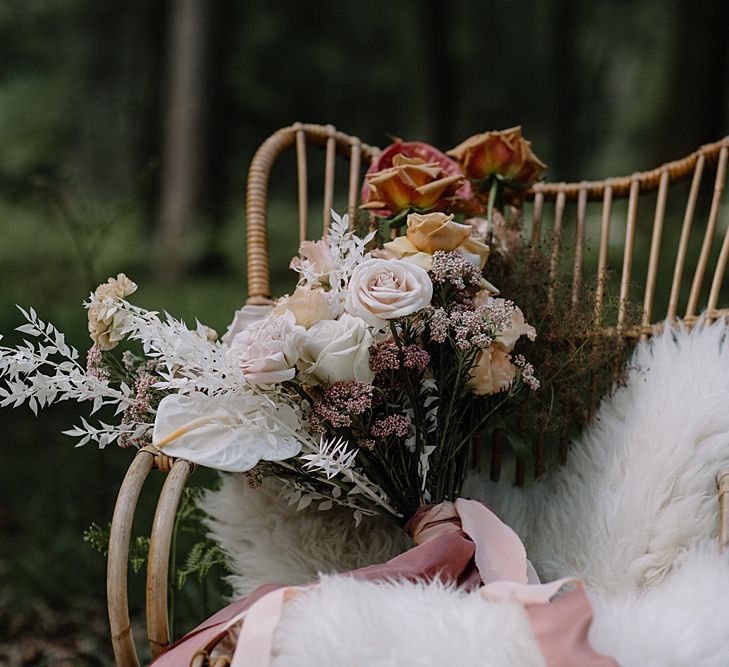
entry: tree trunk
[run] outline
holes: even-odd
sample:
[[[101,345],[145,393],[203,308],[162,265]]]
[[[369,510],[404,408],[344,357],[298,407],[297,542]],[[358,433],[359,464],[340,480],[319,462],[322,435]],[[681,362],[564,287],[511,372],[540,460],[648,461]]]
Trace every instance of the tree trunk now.
[[[162,279],[172,281],[179,277],[182,266],[184,232],[191,222],[199,190],[201,156],[203,152],[201,131],[203,119],[205,55],[207,40],[207,10],[205,0],[172,0],[170,4],[168,43],[166,70],[167,84],[163,134],[164,138],[162,158],[161,195],[156,267]]]
[[[725,1],[707,0],[679,0],[675,4],[672,26],[672,41],[669,64],[670,70],[665,94],[654,137],[654,163],[679,157],[692,150],[700,144],[718,139],[726,130],[726,104],[729,91],[729,43],[726,36],[729,23],[729,3]]]

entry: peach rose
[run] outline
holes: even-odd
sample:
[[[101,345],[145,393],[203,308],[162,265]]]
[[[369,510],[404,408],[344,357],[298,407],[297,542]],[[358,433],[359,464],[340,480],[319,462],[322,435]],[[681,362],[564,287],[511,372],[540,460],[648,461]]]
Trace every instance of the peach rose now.
[[[332,318],[332,314],[326,294],[320,289],[306,285],[299,285],[293,294],[282,298],[277,305],[274,312],[290,311],[294,314],[297,324],[307,329],[321,320],[328,320]]]
[[[362,209],[385,210],[395,213],[412,207],[423,210],[431,209],[441,200],[454,195],[463,178],[460,174],[447,174],[437,162],[426,162],[419,158],[409,158],[399,154],[393,158],[393,167],[366,175],[367,195],[362,205]]]
[[[480,351],[476,358],[476,362],[470,373],[473,392],[478,395],[489,395],[506,390],[514,380],[517,370],[516,366],[512,363],[510,354],[497,346],[493,345]]]
[[[328,283],[329,279],[329,275],[334,269],[328,244],[326,240],[320,240],[316,241],[304,240],[300,245],[298,252],[299,256],[292,259],[290,264],[290,268],[298,272],[302,272],[302,263],[306,262],[307,267],[318,279],[321,283]]]
[[[418,250],[432,254],[437,251],[443,251],[448,252],[456,249],[471,237],[472,227],[454,222],[454,216],[436,212],[423,215],[415,213],[410,214],[407,219],[407,237]]]
[[[511,352],[514,348],[518,340],[521,336],[525,336],[531,341],[535,341],[537,334],[536,329],[525,321],[525,318],[520,308],[514,307],[510,317],[510,326],[501,331],[494,344],[497,347],[502,349],[507,352]],[[485,305],[492,305],[498,309],[504,306],[505,300],[500,298],[494,298],[487,289],[478,293],[474,297],[476,301]]]
[[[384,244],[383,250],[392,258],[402,259],[419,266],[428,271],[432,264],[432,254],[437,251],[458,251],[482,270],[488,257],[489,249],[480,239],[472,237],[473,227],[453,222],[453,215],[448,216],[442,213],[431,213],[423,215],[413,213],[407,217],[407,234],[403,237],[398,237],[392,241]]]
[[[429,144],[422,142],[408,142],[397,139],[374,157],[367,171],[367,175],[380,172],[393,166],[393,161],[396,156],[401,155],[407,158],[418,158],[429,164],[435,163],[442,168],[443,174],[448,176],[455,175],[463,176],[461,168],[457,162],[438,149]],[[471,200],[473,196],[472,186],[468,180],[463,177],[454,196],[459,200]],[[361,198],[363,202],[367,202],[370,192],[369,185],[366,178],[362,187]]]
[[[499,174],[508,181],[528,186],[537,180],[546,167],[532,151],[531,142],[524,139],[521,134],[521,127],[517,126],[503,131],[493,131],[472,136],[447,153],[460,163],[465,174],[469,179],[478,181]]]

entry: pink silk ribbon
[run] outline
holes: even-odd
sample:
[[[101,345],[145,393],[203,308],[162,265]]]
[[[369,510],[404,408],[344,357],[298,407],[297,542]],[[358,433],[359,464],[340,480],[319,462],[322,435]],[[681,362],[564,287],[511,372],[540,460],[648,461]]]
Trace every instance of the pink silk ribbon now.
[[[480,502],[458,498],[455,503],[444,503],[419,510],[407,526],[417,546],[385,563],[351,571],[348,576],[363,580],[406,579],[412,581],[429,581],[437,578],[454,583],[467,590],[478,588],[483,597],[494,602],[517,602],[523,605],[546,667],[618,667],[614,659],[597,654],[589,645],[588,633],[592,618],[592,608],[580,580],[568,578],[540,585],[517,534]],[[282,615],[284,602],[308,587],[290,587],[268,586],[259,588],[244,600],[232,603],[182,638],[154,662],[155,667],[177,667],[188,664],[197,651],[210,649],[233,629],[241,627],[230,667],[270,667],[275,629]],[[574,589],[549,602],[565,585],[575,585]]]

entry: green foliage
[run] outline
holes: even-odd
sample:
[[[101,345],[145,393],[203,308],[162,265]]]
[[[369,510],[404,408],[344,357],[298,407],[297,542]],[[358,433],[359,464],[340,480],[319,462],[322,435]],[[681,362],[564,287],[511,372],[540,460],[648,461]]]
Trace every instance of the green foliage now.
[[[105,557],[108,556],[110,538],[111,522],[105,526],[101,527],[98,523],[94,522],[83,532],[83,541],[88,544],[93,549]]]
[[[199,508],[198,501],[202,492],[200,488],[187,486],[183,491],[174,527],[173,546],[182,540],[190,544],[182,566],[171,573],[171,579],[179,589],[183,588],[188,578],[194,575],[199,583],[203,583],[206,578],[213,568],[218,567],[218,575],[229,573],[229,566],[227,558],[221,549],[206,534],[203,522],[206,514]],[[173,563],[176,562],[176,555],[173,555]],[[181,535],[187,539],[181,539]]]
[[[189,576],[195,576],[198,582],[202,583],[214,567],[219,567],[221,571],[226,572],[229,567],[227,558],[223,552],[210,538],[195,543],[188,553],[183,565],[176,571],[176,585],[178,589],[183,589]]]
[[[183,493],[174,528],[173,544],[177,544],[177,536],[180,531],[193,536],[196,540],[189,549],[182,566],[173,569],[170,577],[178,589],[183,589],[189,577],[194,576],[198,583],[203,583],[213,568],[218,567],[220,575],[229,571],[227,558],[224,553],[211,539],[204,535],[204,531],[201,521],[204,515],[196,504],[200,493],[199,489],[186,487]],[[104,557],[108,557],[111,523],[102,526],[94,521],[83,533],[83,541]],[[145,567],[148,559],[150,539],[145,536],[136,536],[130,542],[129,561],[135,574]],[[172,560],[176,563],[176,553]]]

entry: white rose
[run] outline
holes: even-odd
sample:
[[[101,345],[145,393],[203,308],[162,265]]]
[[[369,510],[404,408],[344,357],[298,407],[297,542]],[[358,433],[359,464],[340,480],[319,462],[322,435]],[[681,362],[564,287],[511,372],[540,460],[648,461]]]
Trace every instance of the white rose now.
[[[348,312],[358,316],[377,329],[387,328],[387,320],[402,317],[413,313],[427,306],[431,302],[433,287],[430,278],[424,269],[416,265],[397,260],[370,259],[361,263],[354,269],[349,284],[346,304],[345,308]]]
[[[222,338],[223,344],[229,344],[235,336],[244,330],[249,326],[262,320],[270,314],[273,309],[273,305],[253,305],[247,304],[235,313],[234,318]]]
[[[301,346],[299,369],[305,374],[318,381],[331,383],[352,380],[368,383],[375,377],[369,366],[369,349],[374,341],[363,320],[345,313],[339,320],[322,320],[316,323],[308,330]]]
[[[254,385],[268,385],[291,380],[295,374],[295,366],[299,357],[298,347],[305,331],[303,327],[296,325],[295,316],[289,310],[284,313],[270,316],[249,326],[232,339],[229,355],[239,366],[247,383]]]

